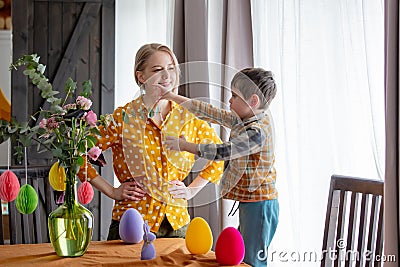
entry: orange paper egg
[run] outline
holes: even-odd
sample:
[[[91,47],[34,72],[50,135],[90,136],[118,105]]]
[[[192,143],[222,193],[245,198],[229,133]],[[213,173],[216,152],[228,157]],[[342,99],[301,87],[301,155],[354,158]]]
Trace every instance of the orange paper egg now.
[[[190,253],[195,254],[204,254],[208,252],[211,248],[213,243],[213,239],[212,232],[207,221],[200,217],[195,217],[189,224],[187,230],[185,240],[186,246]]]
[[[7,170],[0,175],[0,198],[5,201],[9,202],[15,200],[19,192],[20,188],[20,184],[18,179],[14,172]]]

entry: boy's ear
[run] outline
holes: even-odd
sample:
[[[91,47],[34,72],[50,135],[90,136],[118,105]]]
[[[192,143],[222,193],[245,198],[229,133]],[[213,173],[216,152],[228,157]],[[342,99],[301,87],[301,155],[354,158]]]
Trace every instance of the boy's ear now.
[[[253,94],[250,98],[250,105],[251,107],[255,107],[259,104],[260,100],[258,96],[259,95]]]

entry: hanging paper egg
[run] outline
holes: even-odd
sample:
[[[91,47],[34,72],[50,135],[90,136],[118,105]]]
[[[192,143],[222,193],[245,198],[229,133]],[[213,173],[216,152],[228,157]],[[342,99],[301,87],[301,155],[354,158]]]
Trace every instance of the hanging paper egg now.
[[[31,185],[27,184],[24,184],[20,189],[20,191],[16,199],[16,207],[19,212],[23,214],[31,214],[36,209],[38,202],[38,196],[35,190]]]
[[[126,243],[131,243],[135,244],[140,242],[143,240],[143,236],[144,232],[143,229],[143,225],[144,223],[143,218],[139,212],[136,209],[132,208],[128,208],[124,213],[121,218],[119,226],[119,233],[122,240]]]
[[[14,172],[7,170],[0,175],[0,198],[5,201],[9,202],[14,200],[17,196],[20,189],[20,184],[18,179]]]
[[[220,234],[217,240],[215,248],[215,253],[217,261],[221,265],[239,265],[243,260],[245,252],[245,248],[243,239],[239,231],[233,227],[226,227]]]
[[[78,198],[79,202],[83,204],[87,204],[91,202],[93,198],[94,194],[94,191],[92,186],[89,182],[85,181],[79,186],[78,191]]]
[[[213,242],[213,238],[211,230],[208,223],[203,218],[199,217],[195,217],[189,224],[187,230],[185,240],[186,246],[190,253],[195,254],[203,254],[207,253],[211,249]]]
[[[65,191],[57,191],[55,190],[53,191],[54,195],[54,202],[58,205],[60,205],[64,203],[65,193]]]
[[[66,182],[66,176],[65,169],[61,166],[59,166],[59,162],[55,162],[52,166],[49,172],[49,181],[54,190],[60,191],[64,191],[66,189],[66,185],[65,180]]]

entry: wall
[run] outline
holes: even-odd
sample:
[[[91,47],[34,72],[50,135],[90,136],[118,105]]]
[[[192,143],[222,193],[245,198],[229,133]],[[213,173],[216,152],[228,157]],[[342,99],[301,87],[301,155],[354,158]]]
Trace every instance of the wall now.
[[[11,101],[11,74],[9,68],[12,58],[11,32],[7,30],[0,30],[0,87],[3,91],[6,97]],[[0,166],[4,166],[7,165],[7,142],[0,144]]]

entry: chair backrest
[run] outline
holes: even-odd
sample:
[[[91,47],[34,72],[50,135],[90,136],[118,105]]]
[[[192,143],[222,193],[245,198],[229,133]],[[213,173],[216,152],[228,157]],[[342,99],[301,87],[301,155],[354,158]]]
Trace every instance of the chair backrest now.
[[[326,216],[322,252],[323,252],[321,266],[339,266],[340,261],[346,266],[371,266],[380,266],[379,258],[382,254],[383,240],[383,199],[384,185],[383,181],[337,175],[332,175],[331,180]]]
[[[34,188],[38,195],[38,206],[32,214],[22,214],[18,212],[14,201],[8,203],[8,216],[4,215],[0,217],[4,218],[8,218],[8,224],[2,220],[0,222],[2,226],[0,232],[0,244],[25,244],[49,242],[47,218],[50,213],[56,206],[53,197],[54,194],[48,180],[48,174],[51,166],[28,166],[27,173],[27,183],[31,185]],[[25,168],[21,166],[11,167],[9,168],[16,174],[19,179],[21,186],[26,183],[25,174]],[[8,169],[0,166],[0,174]],[[9,240],[5,239],[5,233],[9,234]],[[8,225],[9,229],[3,229],[4,225]]]

